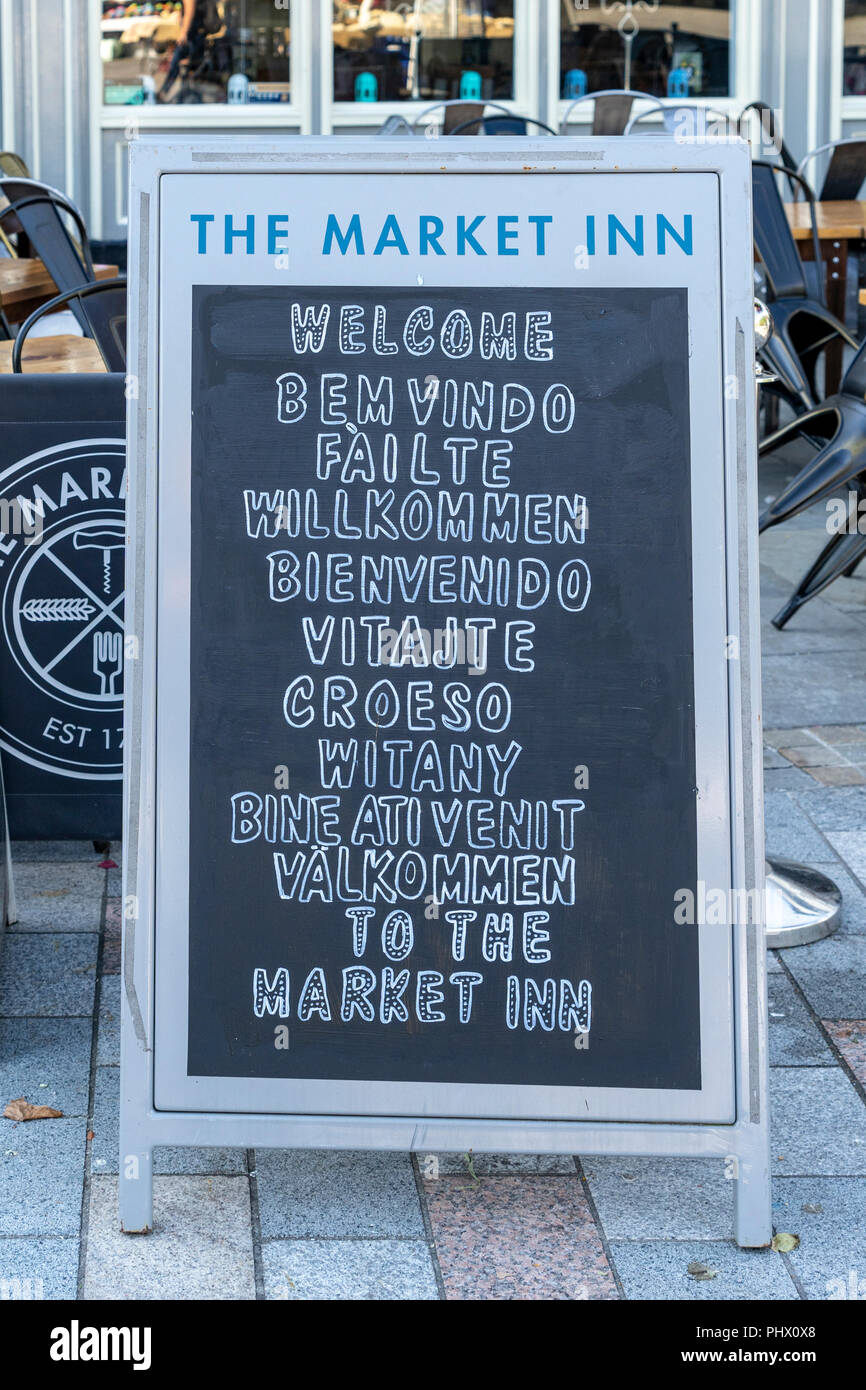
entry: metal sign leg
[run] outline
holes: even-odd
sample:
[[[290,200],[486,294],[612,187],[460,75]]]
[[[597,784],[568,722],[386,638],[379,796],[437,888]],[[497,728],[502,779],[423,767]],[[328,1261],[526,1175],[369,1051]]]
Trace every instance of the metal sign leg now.
[[[765,1126],[754,1125],[744,1132],[736,1162],[734,1205],[734,1236],[739,1247],[760,1248],[768,1246],[772,1240],[771,1181],[768,1132]]]
[[[119,1206],[121,1232],[128,1234],[150,1234],[153,1228],[153,1148],[140,1148],[135,1142],[125,1143],[127,1129],[122,1120],[121,1127],[120,1168],[119,1175]]]

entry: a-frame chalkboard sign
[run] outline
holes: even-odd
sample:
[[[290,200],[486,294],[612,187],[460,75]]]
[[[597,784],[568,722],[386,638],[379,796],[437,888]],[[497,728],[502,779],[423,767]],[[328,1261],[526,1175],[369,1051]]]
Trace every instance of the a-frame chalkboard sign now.
[[[625,140],[179,141],[133,142],[130,226],[132,363],[126,697],[126,814],[120,1199],[123,1230],[149,1230],[154,1145],[215,1145],[717,1156],[734,1182],[736,1239],[749,1246],[770,1240],[762,880],[749,157],[742,143]]]

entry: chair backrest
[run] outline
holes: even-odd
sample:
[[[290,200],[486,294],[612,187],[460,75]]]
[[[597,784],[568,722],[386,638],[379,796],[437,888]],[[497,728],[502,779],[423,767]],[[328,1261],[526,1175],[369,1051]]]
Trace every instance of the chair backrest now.
[[[625,130],[626,135],[632,134],[639,124],[660,117],[666,134],[686,138],[698,136],[706,137],[709,125],[722,123],[727,134],[729,117],[724,113],[698,103],[689,103],[677,102],[668,106],[659,102],[657,106],[638,113],[630,119]]]
[[[404,117],[398,114],[390,114],[376,133],[376,137],[401,136],[412,136],[413,132],[411,127]]]
[[[592,135],[621,135],[625,133],[635,101],[652,103],[657,109],[663,106],[658,99],[641,92],[622,89],[605,89],[578,97],[567,107],[560,124],[560,134],[567,134],[573,111],[583,104],[593,102],[593,115],[591,131]]]
[[[89,249],[86,226],[77,208],[54,188],[32,180],[4,178],[0,182],[0,191],[8,200],[8,205],[0,208],[0,224],[7,229],[24,232],[34,252],[42,261],[61,293],[94,279],[94,269]],[[81,243],[76,245],[64,217],[72,219]],[[74,311],[82,328],[87,329],[77,306]]]
[[[810,152],[801,163],[798,170],[800,175],[814,159],[830,151],[830,158],[822,187],[818,196],[820,201],[843,201],[856,200],[866,179],[866,139],[855,137],[821,146]]]
[[[12,369],[16,374],[22,371],[21,361],[24,344],[31,330],[41,318],[69,304],[74,309],[77,305],[85,334],[94,340],[109,372],[126,372],[127,281],[123,276],[114,279],[89,283],[75,288],[55,297],[35,310],[19,328],[12,351]]]
[[[776,113],[768,104],[762,101],[754,101],[746,106],[741,113],[738,122],[738,128],[740,135],[744,134],[743,128],[747,123],[747,118],[753,113],[758,116],[762,130],[762,134],[766,135],[778,155],[783,167],[790,171],[797,172],[797,163],[781,136],[776,130]]]
[[[412,121],[412,129],[416,130],[429,123],[430,116],[437,111],[442,113],[442,134],[452,134],[457,126],[470,121],[480,120],[487,109],[507,115],[512,114],[508,108],[500,103],[487,101],[471,101],[452,99],[435,103],[419,112]]]
[[[511,114],[503,115],[486,116],[480,120],[471,120],[451,131],[451,135],[478,134],[486,136],[531,135],[540,131],[557,138],[555,130],[540,121]]]
[[[759,160],[752,164],[753,218],[755,245],[764,266],[773,298],[794,297],[809,297],[802,263],[777,183],[778,172],[775,167]]]
[[[30,172],[24,160],[13,151],[0,151],[0,173],[4,176],[30,178]]]

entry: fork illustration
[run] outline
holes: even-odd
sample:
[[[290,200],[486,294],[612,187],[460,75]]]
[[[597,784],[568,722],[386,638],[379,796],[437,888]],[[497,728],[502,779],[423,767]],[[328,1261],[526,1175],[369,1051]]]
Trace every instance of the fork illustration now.
[[[123,666],[122,633],[105,631],[95,633],[93,639],[93,671],[101,680],[101,694],[115,694],[115,680],[122,674]]]

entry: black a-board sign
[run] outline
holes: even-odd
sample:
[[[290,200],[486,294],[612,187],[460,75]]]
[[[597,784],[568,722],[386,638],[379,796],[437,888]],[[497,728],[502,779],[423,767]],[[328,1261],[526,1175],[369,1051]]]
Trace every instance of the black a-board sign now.
[[[341,161],[327,141],[189,149],[167,140],[133,150],[136,392],[130,425],[131,593],[127,635],[139,653],[128,678],[121,1195],[123,1229],[150,1228],[150,1160],[154,1143],[712,1153],[735,1161],[738,1240],[759,1245],[768,1237],[761,921],[735,921],[731,898],[760,893],[760,805],[752,770],[756,735],[753,508],[747,157],[742,147],[686,148],[645,140],[618,146],[616,167],[603,144],[514,142],[439,141],[433,149],[359,145]],[[713,921],[702,906],[721,892],[729,906]]]
[[[26,839],[120,839],[122,814],[125,521],[125,381],[120,374],[9,375],[0,377],[0,732],[10,837]]]

